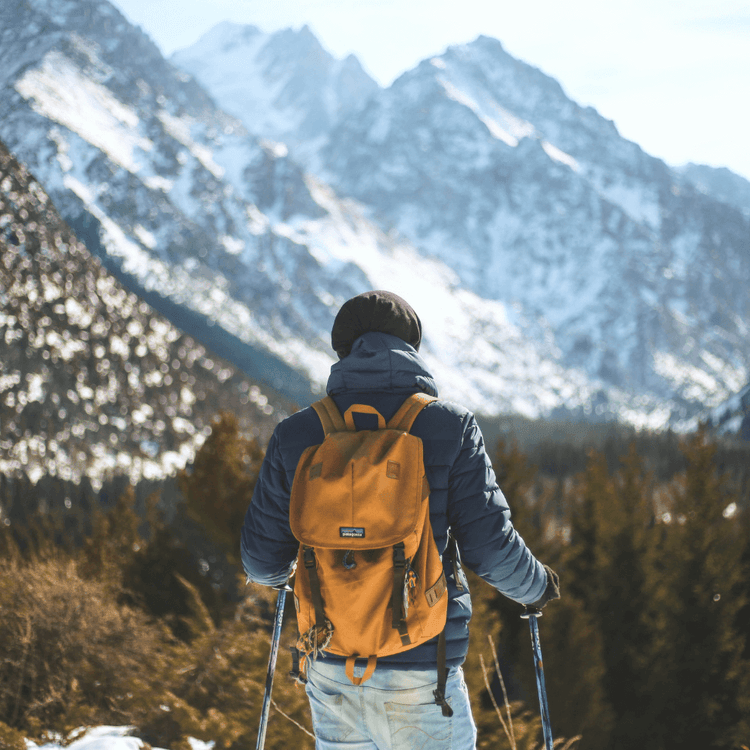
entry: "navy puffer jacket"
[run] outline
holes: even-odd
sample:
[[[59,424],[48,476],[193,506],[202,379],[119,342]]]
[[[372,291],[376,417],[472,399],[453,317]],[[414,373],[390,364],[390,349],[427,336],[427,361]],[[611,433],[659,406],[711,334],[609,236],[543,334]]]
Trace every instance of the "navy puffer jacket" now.
[[[502,593],[524,605],[541,599],[548,581],[543,566],[535,559],[511,524],[509,507],[497,483],[475,417],[464,408],[445,401],[435,401],[424,408],[415,421],[411,433],[422,438],[425,468],[430,488],[430,517],[437,546],[442,555],[450,594],[446,632],[448,666],[458,666],[464,661],[468,647],[468,625],[472,611],[466,578],[460,573],[463,592],[458,590],[447,550],[449,528],[457,541],[462,563]],[[325,435],[315,410],[308,407],[282,421],[273,433],[242,531],[241,554],[245,570],[250,580],[269,586],[285,582],[299,547],[289,526],[289,497],[296,466],[305,448],[321,443]],[[415,349],[393,335],[369,332],[356,340],[351,353],[332,367],[327,390],[342,413],[355,402],[371,405],[388,421],[408,395],[421,391],[437,397],[435,383]],[[378,660],[395,668],[427,669],[436,664],[437,638],[410,650]],[[371,429],[377,425],[364,422],[372,415],[355,415],[358,428]]]

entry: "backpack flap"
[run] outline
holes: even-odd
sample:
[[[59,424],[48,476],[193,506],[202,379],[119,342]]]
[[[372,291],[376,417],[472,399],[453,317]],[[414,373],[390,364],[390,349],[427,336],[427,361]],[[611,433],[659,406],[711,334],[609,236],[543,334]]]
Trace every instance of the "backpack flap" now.
[[[290,497],[290,526],[295,537],[304,545],[330,549],[358,550],[387,547],[402,541],[415,533],[422,515],[422,505],[429,491],[422,471],[415,471],[413,467],[423,467],[421,440],[401,430],[387,429],[336,432],[328,435],[322,444],[305,449],[297,469]]]

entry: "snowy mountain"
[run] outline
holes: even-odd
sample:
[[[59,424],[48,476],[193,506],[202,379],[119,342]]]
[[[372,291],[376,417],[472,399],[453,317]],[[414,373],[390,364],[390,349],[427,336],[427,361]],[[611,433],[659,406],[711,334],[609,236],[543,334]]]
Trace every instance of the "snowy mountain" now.
[[[747,288],[750,277],[750,223],[739,187],[742,177],[694,168],[678,173],[619,135],[613,123],[571,101],[556,81],[506,53],[499,41],[481,36],[474,43],[452,48],[401,76],[389,89],[363,95],[364,105],[352,115],[343,114],[322,145],[319,136],[303,144],[298,134],[291,152],[341,193],[359,200],[382,229],[411,243],[423,255],[441,260],[455,272],[459,285],[486,300],[500,301],[516,320],[525,320],[524,335],[552,344],[561,365],[581,371],[591,379],[662,404],[674,422],[695,413],[696,404],[716,404],[748,383],[750,348],[747,341],[749,314]],[[233,102],[223,94],[240,78],[219,52],[219,40],[228,38],[224,26],[172,59],[179,63],[189,58],[190,68],[224,108]],[[229,44],[232,59],[252,67],[254,51],[236,33]],[[296,77],[298,61],[289,57],[275,74],[285,80]],[[619,404],[600,403],[602,412],[620,412]]]
[[[328,340],[334,313],[349,296],[371,288],[389,288],[406,296],[430,325],[423,351],[448,396],[458,397],[486,413],[517,411],[534,416],[558,407],[582,408],[603,385],[556,362],[557,353],[545,340],[534,341],[504,305],[461,288],[454,273],[439,261],[422,257],[411,245],[382,231],[356,202],[340,199],[324,182],[306,173],[289,158],[283,146],[249,137],[240,123],[216,108],[194,82],[162,59],[146,37],[103,0],[71,0],[63,5],[35,0],[23,3],[16,14],[2,9],[2,58],[10,62],[25,56],[25,64],[2,67],[0,135],[20,159],[26,161],[81,239],[118,277],[181,327],[242,368],[303,404],[325,382],[333,356]],[[629,394],[618,394],[625,405]]]
[[[674,399],[688,412],[690,402],[716,403],[748,383],[750,300],[750,218],[735,208],[689,186],[662,162],[620,137],[612,123],[570,101],[556,82],[508,55],[497,40],[481,38],[419,65],[370,102],[359,117],[341,122],[321,156],[327,180],[339,191],[357,198],[427,255],[444,260],[458,275],[463,285],[483,297],[514,306],[549,330],[561,352],[561,362],[617,387]]]
[[[741,212],[681,183],[667,167],[620,137],[612,124],[572,103],[553,80],[507,55],[498,42],[483,38],[420,65],[384,91],[377,88],[354,60],[334,61],[306,30],[267,36],[249,27],[223,26],[176,58],[200,74],[201,82],[163,59],[154,45],[105,0],[25,0],[0,7],[0,138],[30,168],[83,242],[118,279],[183,330],[249,374],[305,404],[321,389],[333,359],[328,337],[334,314],[345,299],[367,289],[388,288],[410,300],[425,322],[424,356],[447,396],[490,416],[510,412],[535,417],[562,411],[656,426],[685,419],[737,392],[748,380],[748,221]],[[248,110],[228,111],[247,92]]]
[[[379,87],[363,70],[357,58],[351,54],[345,60],[337,60],[325,50],[307,26],[296,32],[290,29],[267,35],[255,27],[222,22],[191,47],[171,56],[172,62],[195,77],[211,94],[222,109],[242,120],[249,131],[269,140],[283,142],[293,148],[309,143],[315,144],[325,138],[336,123],[355,114]]]
[[[238,414],[242,428],[265,441],[278,420],[293,407],[285,399],[257,385],[176,328],[113,278],[65,226],[38,182],[14,160],[0,142],[0,342],[0,474],[4,482],[24,474],[35,483],[44,476],[78,484],[85,476],[97,490],[106,481],[121,475],[131,482],[162,479],[185,467],[209,433],[211,421],[221,409]],[[0,520],[14,510],[0,505]],[[51,502],[63,503],[63,497],[54,497]]]

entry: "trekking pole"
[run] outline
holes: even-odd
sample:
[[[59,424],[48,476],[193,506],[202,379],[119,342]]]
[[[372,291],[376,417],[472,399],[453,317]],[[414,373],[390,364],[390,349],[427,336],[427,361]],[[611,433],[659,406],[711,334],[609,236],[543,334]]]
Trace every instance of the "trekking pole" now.
[[[279,592],[277,600],[272,641],[265,686],[265,691],[260,720],[256,746],[256,750],[262,750],[264,746],[270,706],[272,689],[282,625],[287,591],[291,590],[287,582],[278,587]]]
[[[551,727],[544,674],[540,639],[537,618],[543,615],[541,610],[527,605],[521,617],[529,622],[536,677],[543,731],[545,742],[546,750],[553,750],[553,736]]]

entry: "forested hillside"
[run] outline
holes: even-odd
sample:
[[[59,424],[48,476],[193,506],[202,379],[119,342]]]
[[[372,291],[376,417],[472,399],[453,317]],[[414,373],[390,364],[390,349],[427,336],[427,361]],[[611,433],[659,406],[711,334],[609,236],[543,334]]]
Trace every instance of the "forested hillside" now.
[[[684,440],[655,436],[633,441],[610,467],[605,451],[559,444],[558,448],[579,471],[536,467],[516,446],[499,442],[493,458],[498,477],[513,509],[516,525],[537,555],[560,572],[563,598],[547,606],[540,624],[553,729],[567,747],[662,750],[693,748],[740,748],[750,734],[750,516],[743,472],[726,472],[748,448],[716,445],[700,432]],[[214,421],[211,434],[179,481],[183,499],[181,513],[209,540],[218,559],[211,563],[195,554],[182,530],[161,519],[153,496],[145,520],[134,511],[133,492],[126,491],[113,509],[98,516],[82,544],[73,544],[49,514],[27,528],[3,527],[0,592],[0,738],[40,737],[46,730],[65,734],[83,725],[129,724],[137,736],[158,747],[185,750],[188,736],[216,742],[216,748],[246,749],[255,741],[269,648],[275,592],[208,575],[214,563],[238,574],[238,529],[264,453],[258,442],[241,431],[234,416],[226,412]],[[475,610],[470,651],[465,669],[479,731],[479,748],[540,747],[541,735],[527,626],[517,606],[470,574]],[[286,678],[295,634],[293,611],[287,611],[267,748],[314,747],[305,692]],[[663,457],[659,471],[650,470],[651,458],[640,453],[644,446]],[[501,710],[497,713],[486,687],[487,681]],[[495,648],[503,684],[493,667]]]

